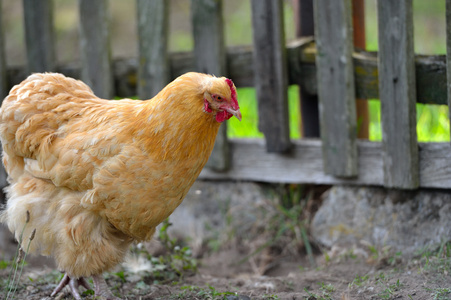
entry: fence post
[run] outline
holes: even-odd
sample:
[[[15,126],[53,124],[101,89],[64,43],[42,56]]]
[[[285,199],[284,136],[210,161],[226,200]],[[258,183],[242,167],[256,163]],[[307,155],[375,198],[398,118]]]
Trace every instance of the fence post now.
[[[381,105],[381,117],[383,134],[384,154],[384,181],[386,187],[411,189],[419,187],[418,149],[416,131],[416,93],[413,36],[413,23],[412,0],[378,0],[379,55],[378,61],[379,71],[379,89]]]
[[[27,73],[36,72],[47,72],[55,70],[56,62],[53,23],[53,1],[49,0],[24,0],[23,2],[25,27],[25,35],[27,58]]]
[[[291,143],[289,135],[288,110],[288,98],[287,93],[288,85],[287,74],[285,41],[283,23],[283,10],[282,1],[278,0],[251,0],[253,35],[253,49],[255,85],[258,101],[259,129],[264,134],[266,141],[267,152],[286,152],[291,149]]]
[[[80,24],[80,38],[81,50],[82,72],[82,80],[90,86],[96,95],[102,98],[110,99],[114,96],[113,85],[113,79],[111,59],[111,53],[109,37],[109,25],[108,6],[106,0],[79,0]]]
[[[140,99],[149,99],[153,97],[167,85],[170,79],[170,68],[168,50],[169,1],[164,0],[137,0],[138,33],[139,50],[138,69],[138,95]]]
[[[325,172],[332,175],[342,177],[351,177],[357,175],[356,115],[355,93],[353,59],[352,58],[353,46],[351,10],[351,0],[338,0],[334,1],[324,0],[316,0],[314,4],[315,18],[315,31],[318,53],[316,57],[317,66],[318,92],[320,103],[320,128],[322,140]]]
[[[223,23],[222,8],[222,0],[192,0],[191,5],[194,45],[194,57],[196,69],[199,72],[222,76],[226,75],[226,58]],[[227,126],[226,122],[221,125],[220,130],[216,138],[214,149],[207,164],[207,166],[218,171],[224,171],[228,169],[230,165],[230,149],[227,137]]]

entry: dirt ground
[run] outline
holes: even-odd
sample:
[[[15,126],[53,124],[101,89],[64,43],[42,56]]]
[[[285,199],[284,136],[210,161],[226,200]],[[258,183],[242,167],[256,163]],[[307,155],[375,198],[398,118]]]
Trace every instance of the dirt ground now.
[[[225,228],[223,233],[194,247],[196,243],[178,240],[170,235],[170,223],[165,221],[152,242],[132,247],[131,254],[125,263],[104,275],[112,292],[123,299],[219,299],[236,300],[259,299],[305,299],[309,300],[350,299],[409,299],[413,300],[442,299],[451,299],[451,241],[444,241],[439,245],[421,248],[408,258],[401,252],[395,252],[387,248],[380,248],[367,244],[335,246],[331,249],[323,249],[312,241],[308,242],[302,238],[302,229],[308,231],[308,224],[299,221],[299,215],[309,221],[320,203],[318,199],[323,189],[315,191],[306,203],[291,203],[288,210],[276,205],[263,205],[263,222],[256,222],[255,228],[251,228],[248,236],[239,238],[235,227]],[[11,299],[47,300],[63,275],[55,269],[52,260],[29,256],[13,297],[7,282],[12,270],[12,255],[17,248],[11,235],[3,228],[3,243],[0,248],[11,256],[0,255],[0,300]],[[53,299],[73,299],[66,289]],[[83,299],[94,299],[92,290],[85,291],[82,287]],[[311,255],[305,254],[310,243]]]
[[[155,283],[155,278],[146,271],[137,272],[122,268],[104,275],[112,291],[124,299],[226,299],[230,300],[249,299],[413,299],[451,299],[451,264],[449,243],[434,249],[423,249],[417,257],[407,260],[396,254],[383,256],[374,251],[365,252],[348,249],[336,249],[316,256],[317,267],[308,267],[310,263],[303,254],[296,257],[273,257],[265,262],[264,275],[258,275],[261,266],[252,263],[252,259],[242,262],[243,253],[239,253],[234,249],[224,249],[200,260],[200,268],[194,275],[188,273],[181,277],[171,281]],[[61,277],[60,273],[48,267],[36,268],[30,265],[25,267],[14,299],[47,299]],[[0,299],[7,299],[7,290],[6,283],[10,268],[5,266],[0,272]],[[73,299],[65,290],[54,299]],[[84,292],[84,299],[93,299],[92,291]]]

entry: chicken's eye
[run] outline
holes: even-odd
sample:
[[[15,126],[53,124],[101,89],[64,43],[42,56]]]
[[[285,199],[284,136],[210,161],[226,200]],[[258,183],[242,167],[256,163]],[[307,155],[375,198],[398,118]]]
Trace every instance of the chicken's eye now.
[[[223,101],[223,98],[220,96],[216,95],[214,96],[216,101],[221,102]]]

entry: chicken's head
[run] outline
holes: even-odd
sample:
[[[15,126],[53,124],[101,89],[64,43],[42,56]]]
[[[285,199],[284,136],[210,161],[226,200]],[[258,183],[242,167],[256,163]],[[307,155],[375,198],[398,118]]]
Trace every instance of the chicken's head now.
[[[214,114],[217,122],[221,123],[229,119],[234,116],[241,121],[241,114],[238,103],[237,99],[237,95],[235,86],[231,80],[225,77],[217,78],[213,77],[207,89],[204,94],[204,108],[205,112]]]

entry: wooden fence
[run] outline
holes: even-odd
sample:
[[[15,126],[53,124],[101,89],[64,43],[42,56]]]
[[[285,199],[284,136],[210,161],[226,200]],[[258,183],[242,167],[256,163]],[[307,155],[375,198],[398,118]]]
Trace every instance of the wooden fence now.
[[[451,73],[451,61],[444,56],[418,56],[413,53],[413,35],[412,0],[378,0],[379,54],[354,50],[351,21],[351,0],[314,0],[315,37],[306,37],[287,45],[284,38],[282,0],[252,0],[253,47],[225,48],[221,0],[191,0],[191,10],[195,51],[187,53],[167,53],[169,0],[137,0],[139,58],[112,60],[110,53],[107,7],[108,2],[104,0],[79,0],[81,49],[81,65],[55,65],[55,56],[52,19],[53,11],[51,0],[24,0],[26,44],[28,64],[22,68],[10,68],[5,66],[4,41],[0,35],[0,95],[5,96],[9,88],[23,79],[31,72],[57,71],[76,78],[80,78],[90,85],[98,96],[108,98],[115,96],[127,97],[137,95],[142,99],[151,98],[172,79],[188,71],[197,71],[231,77],[238,87],[256,87],[258,101],[259,127],[265,139],[227,139],[226,126],[222,126],[212,157],[215,168],[205,168],[199,178],[298,183],[378,185],[393,188],[414,189],[419,187],[432,188],[451,188],[451,151],[449,143],[417,143],[415,120],[415,103],[448,104],[451,93],[451,84],[447,84],[447,71]],[[321,138],[290,140],[288,120],[287,87],[291,84],[299,84],[304,95],[318,95]],[[379,98],[381,103],[383,142],[371,142],[357,139],[356,98]],[[451,54],[451,0],[446,0],[448,54]]]

